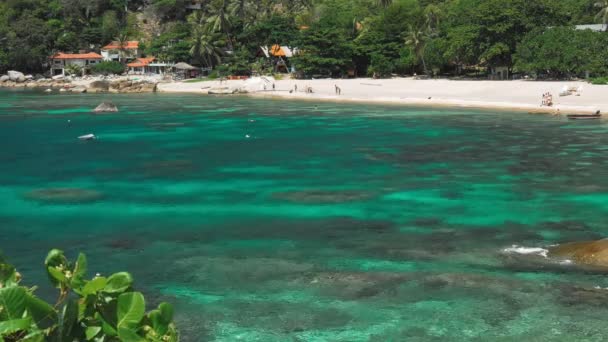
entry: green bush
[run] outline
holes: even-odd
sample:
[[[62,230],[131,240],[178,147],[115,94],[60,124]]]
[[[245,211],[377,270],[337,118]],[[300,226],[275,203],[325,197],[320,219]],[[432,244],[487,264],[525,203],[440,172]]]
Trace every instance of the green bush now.
[[[374,75],[381,78],[390,77],[390,76],[394,69],[393,63],[386,57],[378,53],[374,53],[371,57],[371,61],[370,65],[368,69],[368,73],[371,77]]]
[[[214,80],[218,78],[219,77],[218,72],[217,70],[212,70],[214,71],[211,71],[207,77],[209,79]]]
[[[108,75],[109,74],[115,74],[119,75],[124,73],[125,69],[124,65],[118,62],[114,61],[105,61],[94,65],[92,68],[92,72],[96,74]]]
[[[76,76],[82,76],[82,67],[76,64],[70,64],[65,67],[65,72],[67,75]]]
[[[598,85],[608,85],[608,77],[597,77],[595,78],[591,78],[590,80],[591,84]]]
[[[145,341],[164,342],[175,342],[179,340],[178,334],[173,321],[173,307],[167,303],[161,303],[158,308],[146,313],[144,295],[133,290],[133,277],[127,272],[116,273],[106,278],[98,275],[89,280],[85,279],[87,268],[87,261],[84,254],[80,254],[74,263],[68,261],[62,251],[54,249],[50,251],[45,260],[45,265],[48,277],[53,286],[59,290],[59,296],[55,305],[48,304],[34,295],[35,288],[20,286],[21,276],[13,266],[0,257],[0,341],[12,342],[21,341],[35,342],[52,341],[70,341],[141,342]]]

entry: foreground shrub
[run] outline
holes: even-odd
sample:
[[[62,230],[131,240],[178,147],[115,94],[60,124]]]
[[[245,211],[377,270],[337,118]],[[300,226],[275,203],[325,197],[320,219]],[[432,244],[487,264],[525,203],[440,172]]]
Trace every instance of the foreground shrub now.
[[[133,279],[129,273],[124,272],[116,273],[107,278],[98,275],[89,280],[85,279],[87,264],[85,254],[80,254],[74,263],[68,261],[62,251],[54,249],[50,251],[45,261],[46,270],[50,281],[59,291],[58,302],[52,306],[34,295],[35,288],[20,286],[21,276],[13,266],[0,257],[0,341],[12,342],[17,341],[39,342],[46,341],[97,341],[112,342],[116,341],[133,342],[147,341],[162,342],[175,342],[179,340],[173,320],[173,309],[170,304],[161,303],[158,308],[146,313],[144,296],[132,289]]]
[[[104,61],[97,64],[96,64],[91,68],[93,73],[98,74],[106,75],[111,74],[115,74],[119,75],[124,73],[125,69],[125,68],[120,62],[112,61]]]

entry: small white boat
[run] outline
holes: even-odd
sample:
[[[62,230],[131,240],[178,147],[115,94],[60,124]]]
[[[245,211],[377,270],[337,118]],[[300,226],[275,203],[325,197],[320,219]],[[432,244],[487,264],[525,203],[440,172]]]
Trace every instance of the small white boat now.
[[[83,140],[95,140],[96,138],[97,137],[93,134],[86,134],[88,135],[83,135],[78,137],[78,139]]]

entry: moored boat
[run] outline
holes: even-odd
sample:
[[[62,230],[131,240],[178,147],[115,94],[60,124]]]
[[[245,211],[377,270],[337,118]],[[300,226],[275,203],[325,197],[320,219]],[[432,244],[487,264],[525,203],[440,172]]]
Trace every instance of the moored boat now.
[[[83,140],[92,140],[96,139],[96,136],[93,134],[86,134],[88,135],[83,135],[78,137],[78,139]]]
[[[596,113],[592,114],[568,114],[567,117],[568,119],[575,120],[583,120],[596,119],[600,119],[602,116],[599,110]]]

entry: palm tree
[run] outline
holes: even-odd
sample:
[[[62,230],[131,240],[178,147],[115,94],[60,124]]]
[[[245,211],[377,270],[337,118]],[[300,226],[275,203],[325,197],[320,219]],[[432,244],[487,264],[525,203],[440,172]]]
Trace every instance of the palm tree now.
[[[119,55],[119,61],[124,64],[126,58],[127,52],[127,48],[129,40],[129,38],[127,34],[126,33],[122,33],[114,39],[117,42]]]
[[[429,75],[426,63],[424,57],[426,46],[428,42],[429,36],[428,29],[426,25],[420,25],[415,27],[410,24],[405,40],[405,44],[411,46],[417,59],[421,60],[423,65],[425,75]]]
[[[435,33],[438,28],[442,14],[441,8],[436,5],[430,4],[425,8],[424,13],[426,24],[428,29],[430,33]]]
[[[249,3],[249,1],[247,0],[234,0],[230,5],[230,14],[244,21],[246,16]]]
[[[600,10],[596,15],[596,19],[599,19],[606,27],[606,31],[608,31],[608,0],[598,0],[594,5],[595,7],[600,8]]]
[[[228,0],[222,0],[219,4],[219,6],[215,6],[210,9],[210,15],[207,19],[207,23],[210,25],[210,29],[215,32],[221,32],[226,36],[228,48],[233,51],[233,46],[230,33],[231,24],[228,11]]]
[[[383,8],[386,8],[393,4],[393,0],[377,0],[377,5]]]
[[[207,67],[210,67],[221,62],[222,49],[217,45],[218,38],[210,28],[210,26],[206,25],[201,15],[196,13],[188,18],[188,20],[192,26],[192,36],[190,53],[193,58],[203,62]]]

